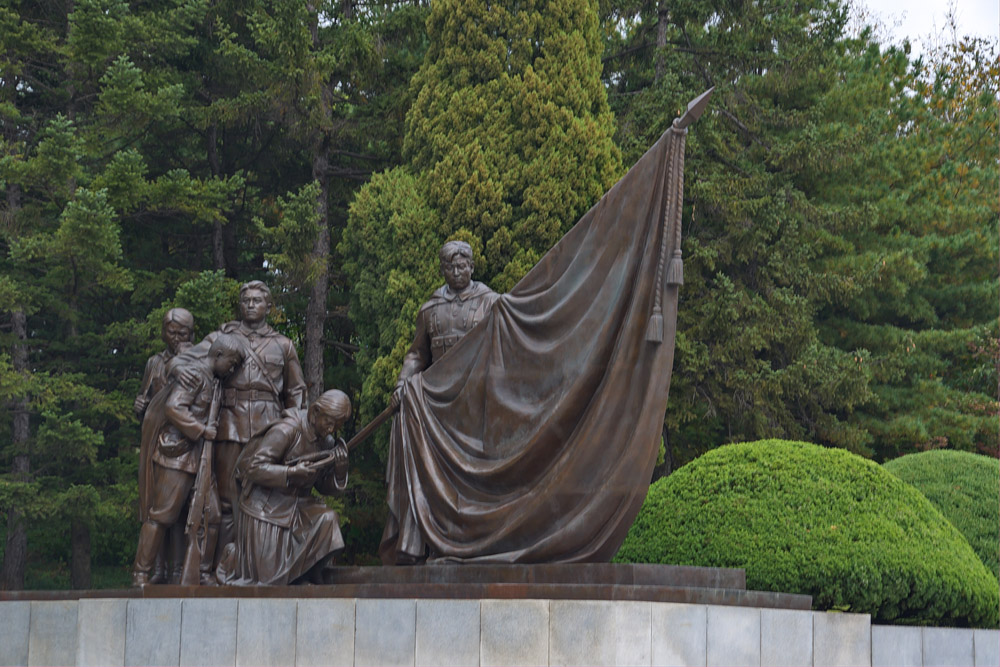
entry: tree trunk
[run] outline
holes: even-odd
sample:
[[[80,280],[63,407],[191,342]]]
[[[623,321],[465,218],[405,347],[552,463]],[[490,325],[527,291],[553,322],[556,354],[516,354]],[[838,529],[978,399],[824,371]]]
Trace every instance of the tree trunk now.
[[[213,267],[217,270],[226,270],[224,226],[222,221],[216,220],[213,226],[212,249]],[[212,174],[217,179],[221,172],[221,167],[218,155],[217,144],[217,126],[212,123],[206,134],[206,152]]]
[[[667,7],[667,0],[660,0],[658,11],[657,37],[656,44],[655,67],[655,81],[660,81],[665,72],[665,59],[666,39],[669,14]]]
[[[650,482],[650,484],[663,477],[669,476],[674,471],[674,457],[666,424],[664,423],[661,432],[662,440],[664,447],[664,461],[654,467]]]
[[[674,458],[670,441],[669,434],[666,424],[664,424],[662,428],[662,436],[665,452],[663,467],[663,477],[668,476],[674,471]]]
[[[7,509],[7,531],[0,583],[1,590],[22,590],[24,585],[27,555],[27,538],[23,512],[14,505]],[[28,396],[20,396],[11,401],[10,407],[13,416],[12,431],[12,442],[15,452],[11,470],[14,480],[24,482],[30,480],[30,457],[23,449],[29,438]],[[12,366],[15,372],[24,373],[28,370],[27,330],[25,310],[19,308],[12,312],[12,331],[16,340],[11,349]],[[12,225],[20,204],[20,187],[16,184],[9,184],[7,193],[8,213]]]
[[[71,522],[71,588],[78,590],[91,588],[91,544],[90,527],[84,519],[74,518]]]
[[[327,312],[327,296],[329,277],[330,236],[329,219],[329,145],[327,137],[321,129],[312,141],[312,177],[320,185],[316,203],[317,217],[317,231],[310,259],[318,264],[318,270],[311,288],[306,311],[304,363],[303,373],[307,388],[307,396],[310,403],[322,394],[324,387],[324,346],[323,342]],[[310,32],[314,49],[320,49],[318,28],[319,20],[317,2],[309,0],[306,7],[310,13]],[[330,114],[329,89],[322,89],[321,110],[325,117]]]
[[[91,545],[89,524],[78,518],[72,518],[70,522],[71,526],[71,562],[70,583],[72,589],[89,589],[91,585]],[[68,337],[75,345],[79,337],[78,322],[80,310],[78,302],[78,296],[75,287],[69,299],[69,316]]]
[[[26,529],[23,514],[16,506],[10,506],[7,511],[7,531],[0,583],[0,590],[23,590],[24,586],[27,555],[27,542]],[[27,481],[29,477],[29,459],[27,455],[18,455],[14,457],[12,469],[14,479],[20,481]],[[15,432],[19,414],[15,413]]]
[[[309,403],[317,399],[323,391],[324,355],[323,340],[327,310],[327,295],[329,279],[330,232],[328,215],[329,181],[328,171],[329,163],[328,153],[323,143],[314,150],[313,169],[313,178],[321,185],[317,199],[318,227],[312,254],[312,259],[319,264],[320,268],[311,289],[306,312],[305,332],[304,377],[307,387]]]

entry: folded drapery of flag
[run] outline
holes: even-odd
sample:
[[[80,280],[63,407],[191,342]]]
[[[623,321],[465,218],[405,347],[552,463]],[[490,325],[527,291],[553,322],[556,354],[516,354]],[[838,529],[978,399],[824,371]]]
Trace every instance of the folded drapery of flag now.
[[[680,251],[683,157],[686,129],[705,106],[709,92],[697,98],[629,172],[506,294],[495,303],[488,317],[423,373],[411,377],[392,431],[387,475],[389,516],[379,553],[386,565],[429,558],[458,561],[517,563],[607,561],[615,554],[644,499],[657,456],[670,381],[675,339],[678,290],[682,277]]]

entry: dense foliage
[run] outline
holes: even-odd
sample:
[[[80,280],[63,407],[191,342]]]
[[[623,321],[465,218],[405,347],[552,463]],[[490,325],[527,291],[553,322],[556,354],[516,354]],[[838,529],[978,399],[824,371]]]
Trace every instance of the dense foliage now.
[[[637,0],[604,5],[608,39],[605,73],[626,164],[631,163],[669,123],[686,101],[712,84],[716,88],[711,111],[689,138],[684,215],[685,286],[681,294],[674,378],[667,418],[668,457],[682,462],[723,442],[768,437],[806,438],[884,460],[920,448],[944,446],[996,454],[997,170],[995,144],[982,138],[996,135],[998,68],[995,43],[957,39],[922,62],[910,61],[905,49],[880,47],[869,32],[849,34],[845,6],[834,0],[654,3]]]
[[[1000,466],[996,458],[949,450],[936,450],[901,457],[885,463],[884,468],[923,493],[930,501],[963,535],[983,562],[996,576],[1000,576],[998,557],[1000,545]]]
[[[352,394],[360,423],[383,407],[412,332],[416,310],[438,283],[436,251],[446,238],[465,238],[474,246],[477,278],[506,291],[651,144],[691,98],[714,84],[713,104],[688,136],[683,222],[685,265],[673,386],[664,428],[665,460],[659,475],[725,442],[766,437],[800,438],[847,449],[878,460],[938,447],[996,455],[997,271],[997,104],[1000,70],[996,41],[948,37],[919,62],[902,47],[885,47],[870,29],[852,33],[840,0],[734,2],[622,0],[438,1],[350,0],[74,0],[0,0],[0,509],[1,587],[110,585],[125,582],[135,540],[137,423],[131,409],[145,360],[159,349],[159,317],[168,306],[186,306],[194,313],[199,337],[233,315],[236,285],[258,277],[272,284],[277,303],[272,323],[297,343],[311,393],[336,385]],[[371,563],[383,521],[384,453],[374,441],[352,453],[351,485],[344,501],[346,560]]]
[[[159,350],[159,318],[168,306],[187,306],[195,315],[199,336],[234,316],[235,285],[255,277],[270,281],[278,301],[273,323],[298,342],[310,389],[355,383],[343,277],[328,271],[330,251],[354,190],[369,173],[397,160],[406,87],[425,45],[420,6],[369,5],[363,14],[351,3],[161,1],[153,4],[98,0],[64,3],[26,0],[0,2],[0,309],[4,313],[0,370],[4,417],[0,421],[0,505],[5,513],[3,588],[23,587],[28,560],[46,573],[30,585],[90,586],[90,562],[126,573],[138,526],[135,519],[137,426],[131,407],[147,356]]]
[[[620,155],[612,140],[614,125],[600,77],[602,46],[596,9],[590,0],[537,0],[483,4],[461,0],[433,2],[427,24],[429,46],[424,62],[411,83],[414,101],[405,119],[404,165],[374,177],[356,198],[340,249],[346,260],[344,268],[353,285],[351,311],[358,323],[361,371],[365,376],[361,412],[374,416],[386,404],[414,330],[416,310],[440,283],[437,250],[444,241],[457,238],[469,241],[475,251],[475,278],[502,292],[508,290],[620,176]]]
[[[769,440],[719,447],[655,483],[615,560],[626,562],[646,562],[745,568],[748,589],[811,594],[814,607],[872,614],[873,622],[997,627],[1000,602],[997,583],[961,535],[922,494],[872,462],[846,451],[798,442]]]

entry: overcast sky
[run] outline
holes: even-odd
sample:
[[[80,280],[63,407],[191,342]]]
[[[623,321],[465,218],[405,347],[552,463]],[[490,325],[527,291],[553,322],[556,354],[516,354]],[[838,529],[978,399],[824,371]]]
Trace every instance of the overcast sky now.
[[[855,0],[860,5],[867,6],[874,16],[880,18],[897,43],[908,37],[916,53],[920,53],[922,45],[934,36],[940,35],[947,25],[947,17],[950,7],[954,7],[958,22],[959,36],[971,35],[996,38],[1000,33],[1000,0]]]

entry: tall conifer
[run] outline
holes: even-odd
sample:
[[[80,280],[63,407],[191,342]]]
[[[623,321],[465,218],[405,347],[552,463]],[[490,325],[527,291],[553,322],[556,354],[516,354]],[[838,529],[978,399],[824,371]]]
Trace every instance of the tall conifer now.
[[[354,288],[351,309],[362,342],[362,372],[368,371],[363,394],[364,414],[371,415],[385,404],[412,334],[417,308],[442,281],[437,272],[437,249],[446,239],[463,238],[474,246],[477,279],[502,292],[510,289],[534,264],[621,175],[619,153],[612,140],[614,125],[600,77],[602,49],[595,3],[588,0],[545,0],[482,2],[475,0],[443,0],[432,4],[427,26],[430,43],[424,62],[411,84],[415,102],[406,117],[405,165],[374,177],[355,200],[341,249]]]

